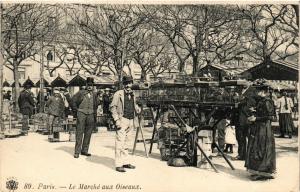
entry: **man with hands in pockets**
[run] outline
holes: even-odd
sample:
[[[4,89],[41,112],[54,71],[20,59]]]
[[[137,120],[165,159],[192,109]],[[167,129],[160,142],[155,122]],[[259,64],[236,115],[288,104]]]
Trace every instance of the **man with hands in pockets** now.
[[[114,94],[113,99],[110,105],[110,109],[117,128],[116,134],[115,147],[115,161],[116,171],[121,172],[126,172],[125,168],[131,169],[135,169],[135,166],[131,165],[128,156],[128,148],[131,143],[129,138],[134,126],[134,119],[137,113],[140,113],[141,109],[136,103],[135,97],[131,88],[133,83],[133,80],[131,76],[123,76],[122,81],[124,89],[119,90]]]

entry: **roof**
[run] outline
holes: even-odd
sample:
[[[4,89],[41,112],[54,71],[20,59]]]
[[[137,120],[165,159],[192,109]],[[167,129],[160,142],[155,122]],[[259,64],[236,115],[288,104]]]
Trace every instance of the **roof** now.
[[[239,74],[246,70],[246,68],[242,68],[232,67],[226,65],[214,64],[208,64],[210,65],[206,65],[200,69],[200,70],[204,68],[209,66],[223,71],[227,73],[235,74]]]
[[[66,87],[67,85],[67,81],[59,75],[51,82],[51,86],[56,87]]]
[[[260,79],[262,78],[270,80],[283,80],[298,81],[298,71],[299,67],[297,63],[293,63],[280,60],[271,60],[266,62],[266,61],[259,64],[241,73],[241,75],[243,75],[247,76],[252,79]]]
[[[298,71],[299,67],[300,66],[296,63],[293,63],[285,61],[279,60],[275,60],[272,62],[279,64],[293,69]]]

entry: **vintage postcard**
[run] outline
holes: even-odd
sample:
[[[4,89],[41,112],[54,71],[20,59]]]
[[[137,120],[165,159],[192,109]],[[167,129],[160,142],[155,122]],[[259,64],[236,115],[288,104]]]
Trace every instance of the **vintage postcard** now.
[[[299,78],[299,1],[260,2],[240,1],[144,1],[0,1],[1,24],[0,95],[0,191],[7,192],[177,192],[189,191],[224,192],[295,192],[299,190],[298,122]]]

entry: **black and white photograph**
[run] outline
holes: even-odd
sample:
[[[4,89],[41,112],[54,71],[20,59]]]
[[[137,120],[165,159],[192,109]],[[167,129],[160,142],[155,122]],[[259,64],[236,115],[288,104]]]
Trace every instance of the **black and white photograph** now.
[[[0,49],[0,191],[7,192],[192,192],[299,192],[299,158],[298,151],[299,103],[299,1],[260,2],[216,1],[132,1],[115,1],[4,1],[0,2]]]

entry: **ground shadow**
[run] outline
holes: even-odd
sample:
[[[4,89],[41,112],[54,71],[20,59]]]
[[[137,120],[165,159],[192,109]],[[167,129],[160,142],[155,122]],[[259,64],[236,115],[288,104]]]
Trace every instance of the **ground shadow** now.
[[[57,148],[56,149],[56,150],[60,150],[64,151],[68,153],[72,156],[74,155],[74,147],[62,146]]]
[[[144,150],[135,150],[135,151],[134,155],[137,156],[142,157],[146,157],[146,154]],[[151,158],[161,160],[161,158],[160,154],[156,153],[151,153],[150,155],[149,153],[149,158]],[[103,147],[109,148],[115,150],[115,147],[113,146],[105,146]],[[129,149],[129,154],[132,155],[133,150],[131,149]],[[147,150],[149,150],[148,148]]]
[[[92,156],[86,158],[87,161],[98,164],[101,164],[109,168],[113,169],[115,168],[114,163],[114,159],[110,158],[111,157],[106,157],[94,155],[92,153]],[[73,156],[74,152],[74,147],[71,147],[64,146],[56,148],[56,150],[61,150],[66,152],[72,156]]]
[[[244,169],[237,169],[233,170],[228,166],[229,167],[222,166],[224,165],[214,164],[218,171],[226,173],[234,177],[235,177],[240,180],[246,181],[250,181],[249,177],[249,173]]]
[[[96,155],[92,155],[92,156],[86,158],[87,161],[98,164],[101,164],[111,169],[115,170],[115,163],[114,165],[115,160],[113,158],[101,156]]]

